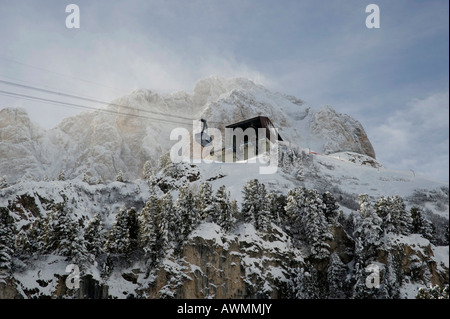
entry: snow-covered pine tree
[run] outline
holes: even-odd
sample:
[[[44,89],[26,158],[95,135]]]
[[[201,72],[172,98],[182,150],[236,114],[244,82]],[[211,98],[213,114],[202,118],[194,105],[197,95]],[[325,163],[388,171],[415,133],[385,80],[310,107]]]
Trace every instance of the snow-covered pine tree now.
[[[339,215],[339,206],[334,196],[328,191],[327,191],[322,194],[322,200],[325,206],[324,211],[325,216],[329,224],[335,224]]]
[[[321,293],[318,287],[317,276],[317,271],[310,264],[305,268],[301,268],[296,270],[293,275],[294,277],[291,283],[292,296],[296,299],[321,299]]]
[[[306,187],[297,187],[289,190],[287,196],[285,209],[287,218],[286,219],[285,225],[287,229],[295,239],[303,239],[304,235],[302,232],[301,217],[305,208],[306,200]]]
[[[160,235],[160,241],[159,245],[161,248],[161,254],[160,258],[164,257],[165,256],[167,251],[171,246],[169,225],[170,221],[167,215],[168,210],[163,210],[162,199],[159,199],[158,202],[158,214],[156,217],[158,229],[158,231]]]
[[[43,238],[45,251],[49,253],[54,253],[58,255],[67,257],[72,262],[76,264],[83,270],[92,260],[90,255],[86,248],[86,243],[83,236],[81,228],[79,223],[71,218],[71,212],[66,208],[64,203],[56,204],[54,208],[50,213],[47,220]]]
[[[267,196],[267,192],[264,184],[259,182],[258,179],[254,179],[247,182],[242,191],[243,195],[243,199],[241,211],[245,222],[249,223],[253,223],[258,230],[267,231],[270,227],[270,217],[269,204]]]
[[[303,187],[298,187],[288,192],[286,208],[288,219],[287,227],[293,236],[298,239],[305,239],[310,246],[312,255],[318,259],[327,258],[329,255],[329,246],[327,241],[332,239],[332,235],[329,230],[328,223],[324,214],[325,205],[323,203],[321,197],[316,190],[310,190]]]
[[[355,273],[353,277],[354,277],[355,283],[353,287],[352,298],[357,299],[375,299],[378,292],[378,289],[368,286],[367,283],[369,277],[371,273],[363,260],[357,258],[354,268]]]
[[[359,203],[360,205],[359,214],[354,215],[355,218],[354,223],[354,230],[353,234],[355,241],[355,252],[362,260],[366,260],[375,253],[376,248],[381,245],[381,240],[383,235],[383,231],[381,227],[382,223],[381,219],[375,211],[370,202],[367,194],[359,194]]]
[[[202,221],[209,221],[213,220],[216,216],[212,216],[214,209],[214,203],[213,192],[211,184],[207,182],[203,182],[200,186],[199,192],[197,198],[197,205],[199,212],[201,222]]]
[[[106,236],[104,225],[99,214],[95,214],[88,222],[85,229],[84,236],[87,251],[95,257],[97,257],[103,253],[104,253],[104,247]]]
[[[152,177],[153,173],[151,162],[147,160],[144,164],[143,169],[143,178],[146,180],[148,180]]]
[[[379,217],[380,217],[382,221],[381,228],[383,229],[384,235],[388,233],[393,232],[394,228],[392,221],[391,209],[390,200],[389,198],[385,196],[381,196],[376,203],[375,202],[374,208]]]
[[[12,259],[14,251],[16,229],[13,217],[10,214],[9,210],[4,207],[0,207],[0,279],[2,278],[2,274],[9,276],[12,271]]]
[[[70,241],[73,237],[74,231],[77,231],[76,227],[65,206],[65,203],[57,203],[47,215],[45,221],[43,237],[44,245],[44,251],[47,253],[54,253],[63,256],[67,256],[70,245]]]
[[[116,215],[115,220],[110,230],[105,243],[105,251],[109,253],[116,254],[128,254],[132,251],[132,246],[130,236],[130,232],[128,222],[128,214],[126,208],[122,207]]]
[[[122,169],[121,171],[120,169],[115,179],[117,182],[124,182],[123,175]]]
[[[390,201],[391,203],[391,211],[392,221],[395,230],[398,234],[407,235],[411,234],[412,224],[412,220],[411,216],[410,211],[406,210],[406,207],[404,201],[400,196],[396,195],[396,196],[391,197]]]
[[[82,182],[84,182],[88,184],[92,183],[91,182],[91,179],[87,173],[85,173],[87,172],[83,173],[82,180]]]
[[[184,241],[192,231],[199,223],[199,213],[195,201],[194,196],[192,192],[187,185],[180,187],[179,195],[177,200],[175,204],[175,209],[177,214],[180,218],[180,222],[179,235],[178,242],[180,248]]]
[[[173,205],[173,198],[169,191],[159,199],[160,211],[161,216],[163,223],[167,225],[167,238],[169,244],[176,242],[180,229],[181,223],[181,219]]]
[[[95,259],[95,256],[87,250],[87,245],[80,227],[75,228],[75,232],[70,247],[68,251],[68,256],[70,259],[71,263],[78,265],[82,275],[88,266],[88,265],[93,263]],[[78,225],[75,221],[74,223]]]
[[[32,222],[27,229],[21,229],[16,239],[16,247],[19,253],[22,254],[31,256],[35,253],[41,253],[44,249],[44,233],[46,222],[44,219],[39,217]]]
[[[401,269],[402,265],[397,262],[392,254],[388,251],[387,261],[384,272],[381,276],[382,280],[380,284],[379,291],[376,296],[381,299],[398,299],[400,296],[400,287],[402,283],[402,279],[399,275],[399,273],[403,273]]]
[[[229,193],[224,185],[218,189],[215,197],[214,210],[215,222],[220,226],[226,231],[229,231],[235,222],[231,205],[229,197],[230,197]]]
[[[168,152],[160,156],[160,157],[158,161],[158,170],[162,170],[166,168],[171,162],[170,156],[170,152]]]
[[[61,170],[58,176],[58,181],[64,181],[66,180],[65,171],[63,170]]]
[[[316,190],[309,190],[308,192],[307,201],[304,212],[301,216],[301,220],[306,237],[306,239],[311,248],[311,252],[315,258],[320,259],[327,258],[330,254],[328,241],[333,239],[324,213],[325,207],[319,194]]]
[[[97,185],[104,184],[104,182],[101,176],[98,176],[96,183]]]
[[[231,212],[234,222],[236,222],[241,214],[236,200],[234,198],[230,203]]]
[[[258,193],[259,183],[257,179],[254,179],[247,182],[243,189],[243,200],[241,210],[242,215],[244,222],[249,223],[255,224],[255,215],[256,215],[255,211],[259,209],[258,197]]]
[[[128,219],[128,224],[130,239],[131,250],[136,250],[139,246],[139,230],[140,224],[139,226],[138,214],[135,207],[131,207],[133,208],[128,209],[127,213]]]
[[[157,196],[153,193],[147,201],[144,208],[140,211],[139,218],[140,227],[139,230],[139,244],[143,249],[146,255],[149,258],[151,265],[156,265],[158,261],[163,254],[163,247],[165,243],[162,240],[162,234],[160,226],[161,222],[160,217],[161,219],[160,207]]]
[[[430,287],[420,287],[415,298],[418,299],[449,299],[449,286],[448,284],[442,287],[438,285],[432,285],[431,283]]]
[[[1,178],[0,176],[0,189],[2,189],[8,187],[7,179],[6,176],[2,176]]]
[[[398,196],[387,197],[381,196],[375,205],[375,209],[377,213],[382,219],[382,226],[381,226],[385,233],[390,233],[392,232],[398,234],[407,235],[411,233],[412,225],[412,220],[410,212],[406,210],[404,202],[402,198]]]
[[[415,206],[411,208],[410,212],[412,219],[412,233],[418,234],[422,235],[425,238],[429,240],[433,239],[434,233],[434,228],[431,222],[430,222],[423,216],[423,212],[422,211],[419,207]],[[448,231],[448,227],[447,225],[447,229]]]
[[[279,225],[281,225],[282,220],[285,220],[286,214],[285,208],[286,204],[286,196],[282,194],[277,194],[273,192],[272,192],[267,195],[269,206],[270,218],[274,221]]]
[[[335,251],[334,253],[330,255],[330,260],[327,275],[328,286],[329,288],[328,298],[333,299],[342,299],[346,298],[345,290],[345,286],[346,268],[344,264],[339,257]]]

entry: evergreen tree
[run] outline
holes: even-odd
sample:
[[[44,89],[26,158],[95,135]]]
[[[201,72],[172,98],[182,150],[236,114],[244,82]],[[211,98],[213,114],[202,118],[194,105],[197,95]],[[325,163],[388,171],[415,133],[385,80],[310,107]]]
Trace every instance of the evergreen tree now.
[[[64,181],[66,180],[65,171],[63,170],[61,170],[59,175],[58,176],[58,181]]]
[[[434,235],[434,229],[432,223],[427,220],[423,215],[422,211],[419,207],[415,206],[411,208],[410,212],[412,219],[412,233],[419,234],[423,236],[425,238],[429,240],[432,240]]]
[[[77,231],[74,221],[72,220],[64,203],[58,203],[53,207],[52,211],[49,212],[45,221],[43,237],[44,245],[44,251],[47,253],[54,253],[63,256],[67,256],[69,249],[71,240],[74,239],[74,232]]]
[[[104,184],[104,182],[101,176],[98,176],[96,183],[97,185]]]
[[[16,247],[19,253],[30,256],[36,253],[41,253],[44,249],[44,233],[46,221],[41,218],[36,218],[29,226],[27,229],[21,229],[16,239]]]
[[[145,180],[149,180],[152,177],[153,173],[150,161],[146,161],[144,164],[143,169],[143,177]]]
[[[156,217],[157,221],[158,229],[160,236],[161,258],[165,255],[167,250],[169,249],[171,245],[170,241],[171,237],[170,232],[170,228],[169,228],[171,221],[169,217],[168,215],[167,217],[168,210],[163,210],[163,199],[159,199],[158,203],[159,207],[158,214]]]
[[[117,182],[124,182],[123,175],[123,173],[120,169],[115,179]]]
[[[310,245],[312,254],[318,259],[326,258],[330,255],[328,241],[333,239],[328,227],[328,224],[325,216],[323,212],[325,208],[323,203],[318,193],[314,189],[309,191],[308,201],[306,204],[306,208],[301,218],[303,223],[307,241]]]
[[[8,187],[7,179],[6,176],[2,176],[1,178],[0,176],[0,189],[4,189],[4,188]]]
[[[131,249],[132,250],[136,250],[139,246],[139,226],[140,228],[138,217],[138,213],[136,212],[136,208],[133,207],[127,210],[127,221],[128,225]]]
[[[175,208],[176,212],[179,217],[181,222],[179,232],[180,235],[178,239],[179,247],[181,247],[182,243],[199,223],[199,214],[196,205],[195,201],[194,196],[188,186],[182,186],[179,192],[179,196],[175,204]]]
[[[205,221],[210,221],[214,218],[213,214],[215,209],[214,204],[213,192],[211,184],[207,182],[203,182],[200,186],[199,192],[197,198],[197,205],[199,212],[200,216],[200,220]]]
[[[381,219],[382,221],[381,227],[386,235],[387,232],[388,233],[393,232],[394,228],[394,226],[392,221],[391,208],[390,201],[389,197],[381,196],[376,203],[374,207],[375,210],[378,215]]]
[[[90,180],[91,180],[88,174],[87,173],[83,173],[82,180],[82,182],[84,182],[88,184],[90,184]]]
[[[355,265],[355,275],[354,277],[356,281],[355,285],[353,287],[353,298],[358,299],[375,299],[378,292],[378,289],[368,286],[366,282],[370,281],[370,277],[369,277],[372,273],[370,267],[366,267],[363,260],[358,259]]]
[[[327,278],[329,290],[329,294],[328,297],[332,299],[342,299],[346,298],[345,291],[345,285],[344,287],[346,272],[346,268],[344,264],[336,253],[330,254],[330,261],[327,274]]]
[[[15,238],[16,230],[13,217],[10,215],[9,210],[4,207],[0,207],[0,275],[4,273],[8,274],[12,272],[12,259],[14,251]]]
[[[375,209],[377,213],[382,220],[382,224],[381,226],[384,231],[384,233],[388,233],[392,232],[397,234],[408,235],[411,233],[412,225],[412,220],[410,212],[406,210],[404,202],[402,198],[398,196],[389,197],[381,196],[375,205]]]
[[[335,224],[339,215],[339,206],[336,201],[335,197],[329,192],[328,191],[322,194],[322,200],[325,206],[324,211],[325,216],[329,224]]]
[[[285,221],[286,213],[285,209],[286,203],[286,198],[287,197],[282,194],[277,194],[272,192],[268,194],[268,203],[269,207],[270,217],[273,221],[276,221],[279,226],[284,219]]]
[[[87,250],[87,245],[82,232],[79,227],[75,229],[76,233],[74,233],[73,240],[67,253],[70,258],[71,262],[79,266],[81,273],[83,273],[88,265],[93,263],[95,259],[94,255]]]
[[[390,202],[391,200],[391,207],[392,221],[394,225],[394,229],[398,234],[407,235],[411,234],[412,226],[412,220],[410,212],[406,209],[404,201],[401,197],[396,195],[396,196],[391,197]]]
[[[367,260],[368,257],[374,255],[376,248],[380,247],[383,233],[381,228],[382,222],[381,218],[377,214],[369,201],[367,194],[362,194],[358,196],[360,205],[359,214],[353,216],[355,217],[354,223],[355,227],[353,233],[355,241],[355,253],[363,260]]]
[[[100,214],[95,214],[88,222],[84,233],[84,237],[86,244],[86,248],[92,255],[96,257],[104,253],[104,246],[106,238],[105,233],[104,225],[99,215]]]
[[[301,268],[295,271],[293,280],[291,284],[292,286],[291,290],[294,298],[297,299],[320,299],[321,295],[320,291],[318,287],[317,272],[314,267],[308,265],[307,268]]]
[[[441,287],[438,285],[430,285],[430,287],[422,287],[418,289],[418,292],[416,296],[416,299],[449,299],[449,286],[448,284],[443,287]]]
[[[297,171],[296,172],[296,176],[297,180],[302,181],[304,181],[305,178],[304,173],[303,157],[302,154],[298,154],[298,155],[296,158],[296,167]]]
[[[84,268],[92,259],[86,248],[86,243],[82,234],[81,228],[79,223],[71,218],[71,212],[66,208],[64,203],[56,205],[50,213],[46,222],[43,236],[44,244],[44,250],[49,253],[54,253],[58,255],[68,257],[68,259],[79,266],[83,270]]]
[[[233,220],[235,223],[239,218],[239,217],[241,214],[239,210],[239,208],[236,200],[233,199],[230,204],[230,207]]]
[[[229,198],[230,196],[227,191],[225,186],[221,186],[218,190],[215,197],[215,209],[214,207],[215,215],[215,222],[220,226],[226,231],[230,230],[234,223],[235,222],[231,205]]]
[[[243,201],[241,211],[245,222],[254,224],[257,229],[264,231],[268,230],[270,226],[270,217],[269,204],[267,196],[267,192],[264,184],[260,183],[257,179],[253,179],[246,183],[243,189]]]
[[[289,191],[287,199],[286,210],[288,218],[289,230],[296,239],[305,239],[310,246],[312,255],[318,259],[327,258],[329,255],[329,245],[327,241],[332,239],[332,236],[329,230],[324,212],[325,206],[316,190],[309,190],[304,187],[299,187]]]
[[[161,197],[159,201],[161,217],[163,221],[167,228],[167,238],[169,243],[178,241],[177,240],[181,225],[181,219],[173,205],[173,198],[169,191]]]
[[[286,227],[294,238],[299,239],[304,239],[304,234],[301,220],[303,212],[306,208],[306,201],[307,203],[306,195],[307,189],[304,187],[297,187],[297,188],[289,190],[286,200],[286,204],[285,209],[287,217]]]
[[[171,162],[172,164],[170,157],[170,152],[168,152],[160,156],[160,157],[158,161],[158,169],[160,170],[165,169]]]
[[[400,286],[402,282],[402,278],[399,275],[399,268],[401,270],[401,265],[394,260],[394,256],[389,252],[388,255],[384,273],[382,277],[382,281],[380,285],[379,290],[376,296],[381,299],[398,299],[400,295]]]
[[[139,233],[140,245],[144,250],[145,254],[149,257],[152,265],[155,265],[163,255],[163,250],[167,244],[167,239],[163,241],[163,232],[164,230],[161,226],[165,225],[162,220],[161,209],[156,195],[152,194],[147,201],[145,206],[140,213],[139,217],[140,229]]]
[[[128,222],[128,214],[125,208],[126,207],[122,207],[116,215],[115,220],[109,233],[107,239],[105,243],[105,251],[109,253],[118,254],[128,254],[132,251],[132,247]]]

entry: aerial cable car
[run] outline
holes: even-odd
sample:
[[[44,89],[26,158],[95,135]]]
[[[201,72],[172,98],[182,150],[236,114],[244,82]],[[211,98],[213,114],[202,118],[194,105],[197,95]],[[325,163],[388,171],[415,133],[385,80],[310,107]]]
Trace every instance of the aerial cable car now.
[[[207,122],[205,119],[201,119],[202,127],[201,131],[202,132],[195,134],[195,140],[203,147],[205,147],[212,143],[212,138],[204,131],[208,128],[207,126]]]

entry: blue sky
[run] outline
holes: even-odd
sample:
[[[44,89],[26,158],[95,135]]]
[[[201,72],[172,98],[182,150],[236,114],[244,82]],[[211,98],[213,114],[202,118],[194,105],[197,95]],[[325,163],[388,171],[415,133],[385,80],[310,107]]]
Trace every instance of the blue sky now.
[[[449,4],[447,0],[414,1],[308,0],[238,0],[78,1],[40,1],[2,0],[0,7],[0,79],[24,83],[109,100],[138,88],[147,88],[158,92],[191,91],[198,80],[211,75],[247,77],[272,89],[297,96],[313,106],[329,105],[358,119],[364,125],[380,161],[390,168],[411,169],[435,179],[448,182],[449,150],[449,20]],[[63,117],[74,114],[74,110],[0,96],[0,107],[17,106],[26,108],[32,119],[45,127],[55,126]],[[81,29],[67,29],[65,8],[68,3],[77,3],[81,12]],[[367,29],[365,7],[371,3],[379,5],[381,28]],[[13,90],[1,84],[0,90]]]

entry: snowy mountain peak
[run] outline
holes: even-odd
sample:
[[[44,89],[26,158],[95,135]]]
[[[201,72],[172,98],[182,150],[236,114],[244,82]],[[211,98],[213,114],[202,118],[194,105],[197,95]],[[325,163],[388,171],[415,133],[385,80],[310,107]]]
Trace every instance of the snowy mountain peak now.
[[[375,158],[375,152],[361,124],[356,120],[347,115],[340,114],[330,107],[325,107],[318,109],[310,107],[299,98],[272,91],[245,78],[234,78],[211,77],[197,81],[192,94],[181,91],[170,94],[159,94],[150,90],[140,89],[117,99],[104,109],[92,112],[85,112],[65,119],[53,129],[44,131],[31,124],[24,110],[6,109],[0,110],[0,127],[2,139],[2,160],[0,164],[0,170],[12,180],[18,180],[24,175],[39,179],[46,175],[52,176],[62,169],[72,178],[85,173],[92,176],[101,176],[106,180],[113,180],[119,171],[123,171],[127,179],[140,178],[144,162],[149,161],[155,166],[161,155],[168,151],[174,142],[169,139],[171,130],[176,127],[192,128],[192,120],[204,118],[213,126],[222,129],[227,125],[253,117],[261,115],[269,117],[277,128],[285,141],[324,154],[348,151],[367,155]],[[10,165],[9,163],[17,162],[18,157],[23,165]],[[11,138],[12,131],[16,138]],[[28,154],[23,157],[20,152]]]

